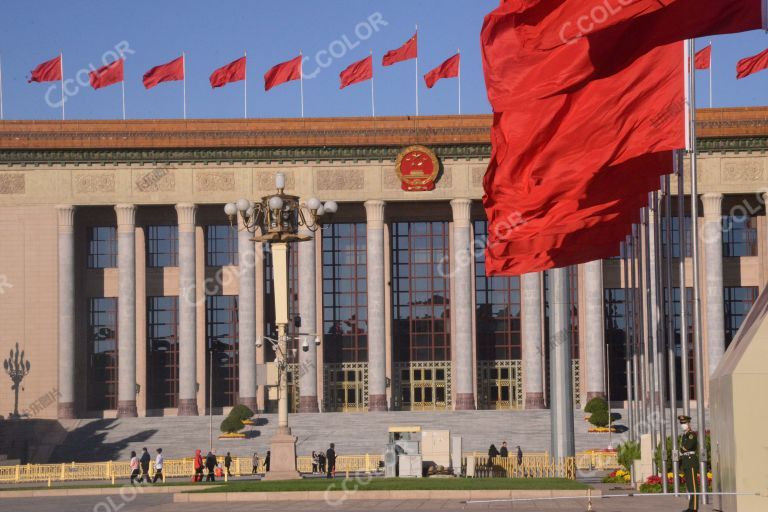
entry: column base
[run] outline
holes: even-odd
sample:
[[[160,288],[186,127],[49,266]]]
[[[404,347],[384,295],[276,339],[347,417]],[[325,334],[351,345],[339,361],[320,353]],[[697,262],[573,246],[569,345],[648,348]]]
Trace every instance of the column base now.
[[[74,402],[59,402],[57,406],[57,415],[58,419],[76,419],[76,413],[75,406]]]
[[[545,394],[538,392],[525,393],[525,400],[524,407],[526,410],[545,409],[544,395]]]
[[[265,476],[265,480],[282,480],[299,479],[302,477],[296,469],[296,437],[288,434],[278,432],[271,440],[270,445],[271,456],[270,471],[266,472]]]
[[[369,404],[368,408],[369,412],[385,412],[388,410],[387,403],[386,394],[380,394],[378,395],[369,395]]]
[[[177,416],[199,416],[198,408],[197,404],[196,399],[179,399],[178,404]]]
[[[474,393],[457,393],[455,402],[454,406],[454,410],[474,410],[475,408]]]
[[[256,397],[239,397],[239,403],[247,407],[256,413],[258,409],[258,403]]]
[[[299,403],[299,413],[319,413],[319,410],[317,396],[300,396]]]
[[[138,415],[137,411],[136,400],[118,400],[117,418],[126,418],[137,417]]]
[[[596,398],[601,398],[605,399],[606,397],[605,393],[603,392],[587,391],[586,396],[586,401],[588,402],[593,399]]]

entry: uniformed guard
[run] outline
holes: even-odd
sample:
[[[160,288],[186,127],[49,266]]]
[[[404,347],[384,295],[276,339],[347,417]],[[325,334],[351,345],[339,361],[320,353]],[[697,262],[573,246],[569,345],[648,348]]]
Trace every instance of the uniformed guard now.
[[[697,487],[697,479],[696,475],[699,468],[698,445],[697,433],[692,431],[690,423],[691,421],[691,416],[679,415],[678,419],[682,426],[683,431],[680,442],[680,467],[684,475],[687,493],[689,493],[689,502],[688,507],[684,512],[689,512],[698,511],[698,507],[699,499]]]

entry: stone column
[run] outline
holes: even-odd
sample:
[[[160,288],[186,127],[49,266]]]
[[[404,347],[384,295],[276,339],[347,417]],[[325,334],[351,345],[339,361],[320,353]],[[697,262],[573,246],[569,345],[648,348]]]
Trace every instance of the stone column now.
[[[238,320],[239,380],[239,403],[248,407],[254,412],[258,410],[256,386],[256,311],[255,288],[255,242],[251,240],[251,233],[242,227],[242,222],[239,216],[240,230],[238,234],[239,288],[238,311]]]
[[[367,220],[367,245],[366,249],[368,321],[368,363],[369,411],[387,411],[386,386],[386,347],[385,324],[384,227],[385,202],[378,200],[365,201]]]
[[[294,246],[298,245],[298,276],[299,298],[299,312],[301,320],[300,332],[310,334],[316,333],[317,329],[316,312],[316,250],[314,232],[302,226],[299,231],[299,235],[311,237],[309,241],[300,242]],[[301,336],[298,344],[299,354],[299,413],[319,413],[317,391],[317,347],[314,342],[314,337]],[[304,351],[302,344],[306,341],[308,345],[308,350]]]
[[[60,205],[56,207],[58,215],[58,355],[59,362],[58,371],[58,390],[59,394],[58,409],[58,418],[63,419],[71,419],[76,417],[75,400],[75,284],[74,221],[75,207],[71,205]]]
[[[713,373],[722,358],[725,350],[723,269],[722,236],[722,203],[723,195],[718,193],[706,193],[701,196],[704,213],[704,224],[702,233],[705,257],[704,261],[705,265],[704,280],[706,284],[706,340],[708,360],[709,376]]]
[[[542,273],[531,273],[521,276],[521,283],[523,300],[522,309],[522,325],[524,338],[522,343],[523,359],[523,373],[525,409],[544,409],[544,403],[542,361],[542,354],[541,350],[542,344]]]
[[[586,379],[587,401],[596,397],[605,397],[605,370],[603,292],[603,270],[602,261],[598,260],[583,264],[584,279],[585,321]]]
[[[136,208],[133,204],[120,204],[115,206],[117,221],[118,247],[118,409],[117,413],[118,417],[137,417],[136,396],[136,285],[135,222]]]
[[[195,416],[199,415],[196,395],[197,389],[196,346],[196,251],[195,228],[196,204],[181,203],[175,206],[178,217],[179,307],[179,381],[178,416]]]
[[[575,446],[572,379],[570,308],[569,299],[569,280],[567,268],[548,270],[550,313],[550,333],[549,337],[550,363],[550,404],[551,426],[551,453],[554,460],[575,455]]]
[[[475,408],[475,401],[473,381],[473,369],[474,365],[473,352],[472,290],[471,282],[474,263],[470,226],[471,199],[455,199],[450,202],[453,212],[453,251],[451,265],[454,278],[454,292],[451,298],[451,313],[455,320],[455,332],[451,334],[453,367],[452,371],[452,379],[456,392],[454,410],[471,410]]]

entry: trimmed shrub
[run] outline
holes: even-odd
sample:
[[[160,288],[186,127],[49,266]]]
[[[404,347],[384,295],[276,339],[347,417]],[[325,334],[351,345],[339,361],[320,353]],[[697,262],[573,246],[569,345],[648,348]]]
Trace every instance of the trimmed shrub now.
[[[244,405],[240,404],[234,406],[230,412],[229,417],[237,418],[241,421],[247,420],[253,417],[254,413],[251,409]]]
[[[609,416],[607,410],[597,410],[592,412],[588,422],[597,427],[607,427],[609,424]]]
[[[221,424],[220,429],[222,432],[231,434],[236,433],[243,429],[244,425],[242,421],[238,418],[234,417],[230,415],[223,420]]]
[[[588,402],[584,408],[584,412],[589,413],[593,413],[597,411],[608,411],[608,403],[604,398],[600,397],[595,397]]]

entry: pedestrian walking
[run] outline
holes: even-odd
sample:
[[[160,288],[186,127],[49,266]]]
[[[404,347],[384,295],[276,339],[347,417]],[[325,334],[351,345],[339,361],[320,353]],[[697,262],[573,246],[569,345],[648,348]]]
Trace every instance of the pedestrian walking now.
[[[509,454],[508,451],[507,442],[503,440],[502,445],[502,446],[499,452],[499,456],[504,459],[508,458]]]
[[[335,477],[336,461],[336,456],[335,447],[334,443],[330,443],[330,445],[326,453],[326,461],[327,467],[326,478],[330,478]]]
[[[488,467],[492,467],[493,466],[495,462],[495,458],[499,456],[499,452],[497,448],[496,448],[494,444],[491,444],[488,451],[488,459],[487,463]]]
[[[319,466],[319,459],[318,455],[316,451],[312,451],[311,457],[312,463],[312,474],[316,474],[318,472]]]
[[[162,482],[163,480],[162,474],[164,462],[164,458],[162,454],[162,448],[157,448],[157,453],[155,461],[155,472],[154,477],[152,481],[153,484],[157,482],[159,478]]]
[[[217,463],[216,458],[210,450],[206,455],[205,462],[205,466],[208,472],[206,478],[206,482],[210,481],[211,482],[215,482],[215,472]]]
[[[231,473],[230,470],[232,462],[232,458],[229,451],[227,453],[224,460],[224,464],[226,472],[227,477],[231,477]]]
[[[149,469],[151,460],[151,457],[146,447],[143,447],[142,451],[142,455],[140,459],[141,476],[139,477],[138,482],[145,482],[150,483]]]
[[[325,474],[326,470],[326,457],[323,451],[322,450],[318,452],[318,457],[319,473],[321,474]]]
[[[195,451],[194,464],[194,469],[195,473],[193,479],[194,482],[201,482],[203,479],[203,470],[204,466],[200,448]]]
[[[140,469],[139,460],[137,456],[135,451],[131,451],[130,466],[131,471],[130,480],[131,485],[133,485],[136,478],[140,478]]]
[[[257,474],[258,472],[258,468],[260,460],[257,452],[254,452],[252,459],[252,474]]]
[[[517,453],[517,461],[518,465],[522,465],[523,463],[523,452],[520,446],[519,445],[516,447]]]
[[[265,472],[269,472],[270,470],[270,465],[271,453],[269,450],[266,452],[265,463]]]

